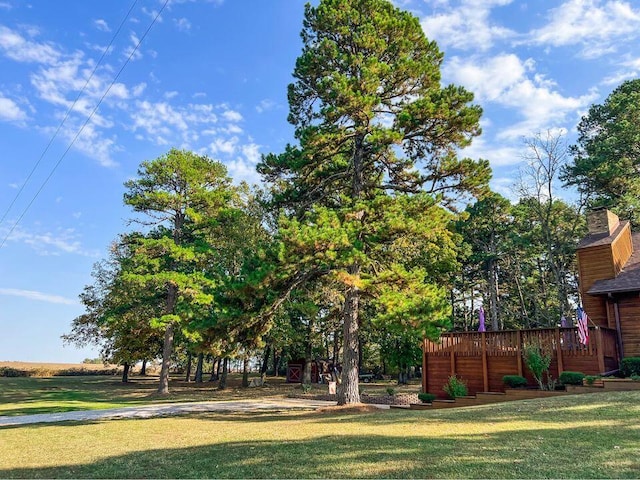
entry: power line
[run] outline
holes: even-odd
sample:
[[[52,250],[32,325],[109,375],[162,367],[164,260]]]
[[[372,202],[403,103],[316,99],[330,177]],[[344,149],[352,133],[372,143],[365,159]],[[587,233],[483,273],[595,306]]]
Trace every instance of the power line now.
[[[89,116],[87,118],[47,177],[43,182],[40,187],[11,228],[0,244],[0,249],[2,248],[11,234],[30,208],[64,159],[71,148],[98,109],[104,99],[134,55],[167,5],[170,0],[165,0],[162,6],[155,16],[152,21],[131,52],[128,57],[119,70]]]
[[[70,107],[69,108],[39,158],[34,165],[27,177],[11,202],[0,219],[0,225],[1,225],[20,196],[49,149],[55,139],[80,98],[84,92],[114,42],[138,1],[134,1],[117,29],[108,45],[103,52],[101,56],[87,80]]]

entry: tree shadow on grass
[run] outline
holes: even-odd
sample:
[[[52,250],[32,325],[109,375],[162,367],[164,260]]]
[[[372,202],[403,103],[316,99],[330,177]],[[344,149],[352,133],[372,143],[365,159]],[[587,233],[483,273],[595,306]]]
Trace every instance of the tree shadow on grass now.
[[[339,431],[332,435],[325,435],[303,440],[239,441],[184,448],[151,448],[138,452],[108,457],[92,463],[75,465],[71,463],[49,468],[22,468],[0,469],[0,477],[5,478],[637,478],[640,467],[637,452],[637,430],[634,425],[591,428],[587,427],[570,430],[522,429],[515,431],[498,431],[481,434],[447,435],[441,432],[433,436],[418,435],[409,430],[403,436],[379,434],[373,435],[341,435]],[[610,443],[615,437],[615,447]]]

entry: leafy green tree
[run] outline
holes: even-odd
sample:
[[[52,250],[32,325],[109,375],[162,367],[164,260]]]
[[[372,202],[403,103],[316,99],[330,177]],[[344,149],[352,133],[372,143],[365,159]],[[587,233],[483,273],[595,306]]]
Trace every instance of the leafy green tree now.
[[[474,96],[459,86],[440,86],[441,53],[434,42],[427,40],[417,18],[398,9],[386,0],[322,0],[317,7],[306,6],[302,34],[303,50],[295,65],[294,83],[289,86],[290,121],[300,146],[287,146],[283,154],[265,156],[258,169],[271,186],[274,200],[290,216],[282,219],[279,232],[285,249],[282,259],[298,277],[330,275],[343,291],[343,374],[338,396],[339,404],[358,402],[358,352],[361,299],[372,297],[381,316],[424,319],[418,330],[430,330],[426,324],[449,314],[438,308],[443,291],[433,283],[433,273],[451,268],[455,258],[454,236],[447,228],[451,218],[441,207],[454,201],[450,194],[485,194],[490,173],[488,162],[457,158],[457,149],[468,145],[479,132],[480,107],[470,104]]]
[[[216,277],[206,268],[211,247],[206,238],[206,230],[236,194],[223,164],[191,152],[172,149],[166,154],[152,161],[143,162],[138,171],[138,178],[125,183],[127,190],[124,196],[125,203],[143,216],[136,220],[147,225],[157,225],[162,235],[139,237],[133,246],[134,254],[125,278],[133,288],[148,288],[160,293],[164,300],[164,311],[153,319],[153,325],[164,330],[163,356],[158,393],[168,394],[169,369],[176,327],[186,333],[194,330],[189,328],[192,321],[207,315],[209,307],[214,300],[213,291],[216,285]]]
[[[507,199],[496,193],[491,193],[466,209],[466,216],[458,221],[457,228],[471,248],[471,255],[467,258],[468,262],[481,265],[481,269],[484,278],[487,303],[485,305],[492,330],[499,330],[501,325],[499,307],[499,266],[505,255],[505,240],[511,226],[511,204]]]
[[[630,219],[634,226],[640,226],[640,78],[624,82],[609,95],[603,104],[592,105],[587,114],[578,125],[578,143],[570,148],[573,155],[573,163],[564,169],[562,177],[566,184],[576,186],[581,194],[587,198],[591,206],[605,206],[615,212],[623,218]]]
[[[65,342],[83,346],[91,344],[99,346],[101,350],[101,357],[106,361],[123,365],[123,382],[127,382],[130,367],[138,361],[157,357],[161,351],[162,339],[158,332],[150,326],[149,319],[157,315],[162,305],[161,298],[152,290],[132,290],[123,280],[123,269],[132,254],[128,244],[129,237],[125,236],[113,243],[109,259],[95,264],[92,274],[94,283],[86,286],[80,298],[87,311],[72,321],[72,331],[62,337]]]

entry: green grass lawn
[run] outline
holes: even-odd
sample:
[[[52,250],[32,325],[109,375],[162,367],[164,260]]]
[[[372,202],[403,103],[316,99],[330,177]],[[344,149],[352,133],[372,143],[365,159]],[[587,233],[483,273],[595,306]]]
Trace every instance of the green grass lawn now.
[[[558,397],[465,408],[428,411],[389,410],[364,413],[350,413],[341,411],[240,414],[204,414],[165,418],[22,426],[0,428],[0,478],[327,478],[637,478],[640,474],[640,392],[614,392]]]
[[[66,412],[64,411],[103,409],[152,403],[226,400],[258,395],[262,397],[283,395],[294,389],[293,385],[283,384],[283,379],[272,379],[270,386],[258,389],[245,389],[239,388],[240,377],[236,375],[229,379],[229,388],[224,391],[217,391],[216,384],[206,382],[202,384],[186,383],[174,378],[171,384],[171,394],[167,396],[159,396],[155,394],[158,382],[158,377],[134,377],[130,383],[124,384],[119,381],[119,377],[87,376],[39,378],[35,377],[0,378],[0,415],[17,415]]]
[[[267,386],[258,388],[241,388],[241,374],[231,374],[228,380],[228,389],[223,391],[217,390],[217,383],[205,382],[201,384],[185,383],[182,376],[173,378],[171,384],[171,394],[167,396],[159,396],[155,394],[158,383],[158,377],[132,377],[131,382],[125,385],[119,381],[119,377],[91,376],[57,377],[44,378],[32,377],[6,378],[0,377],[0,415],[17,415],[66,412],[64,411],[103,409],[152,403],[207,401],[226,400],[245,398],[275,398],[301,392],[300,384],[286,384],[284,378],[267,378]],[[366,392],[383,394],[390,383],[366,384]],[[419,390],[419,385],[396,387],[399,392]],[[326,393],[327,385],[313,385],[313,393]]]

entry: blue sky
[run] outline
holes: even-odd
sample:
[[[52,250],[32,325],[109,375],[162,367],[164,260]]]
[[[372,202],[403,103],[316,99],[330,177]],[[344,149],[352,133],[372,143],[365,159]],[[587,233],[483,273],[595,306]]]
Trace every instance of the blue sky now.
[[[90,280],[92,264],[104,257],[111,241],[128,227],[129,212],[122,204],[123,182],[135,175],[139,162],[155,158],[172,147],[187,148],[223,161],[236,181],[259,182],[254,168],[262,153],[280,152],[293,136],[287,121],[286,87],[301,46],[299,35],[305,2],[297,0],[261,0],[171,1],[136,52],[131,53],[164,3],[157,0],[138,0],[100,65],[0,228],[0,241],[8,237],[0,253],[0,360],[78,362],[96,352],[63,346],[60,337],[83,310],[76,297]],[[427,36],[437,41],[444,53],[443,82],[461,84],[473,91],[483,110],[483,133],[463,155],[489,159],[494,169],[493,188],[510,197],[526,150],[522,139],[540,131],[563,129],[572,142],[576,124],[592,103],[600,103],[622,80],[638,77],[640,69],[640,5],[634,2],[596,0],[538,1],[481,0],[398,0],[394,3],[418,16]],[[69,0],[63,2],[0,0],[0,216],[4,214],[34,167],[132,5],[133,1],[88,2]],[[96,112],[13,232],[8,234],[129,56],[130,60]]]

